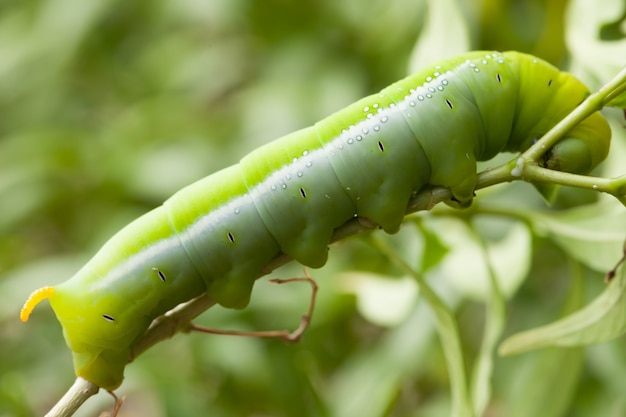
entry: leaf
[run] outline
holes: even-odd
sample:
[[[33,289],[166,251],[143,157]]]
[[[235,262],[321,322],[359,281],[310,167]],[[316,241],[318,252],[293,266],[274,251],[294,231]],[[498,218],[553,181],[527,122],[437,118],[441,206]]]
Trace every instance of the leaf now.
[[[618,204],[594,204],[564,211],[545,214],[536,213],[532,214],[533,229],[539,234],[550,238],[562,248],[571,257],[597,271],[603,272],[607,270],[621,252],[622,244],[626,235],[626,211]]]
[[[411,72],[442,59],[451,57],[470,50],[469,30],[461,9],[455,0],[428,0],[428,13],[425,24],[412,52],[409,65]]]
[[[378,274],[354,271],[341,274],[340,279],[346,291],[352,293],[356,296],[358,310],[362,316],[372,323],[382,326],[393,326],[398,325],[406,319],[414,307],[418,294],[418,288],[414,280],[408,277],[397,279],[391,279],[387,276]]]
[[[564,349],[560,348],[552,348],[537,353],[524,361],[522,366],[510,389],[510,400],[507,405],[508,417],[527,417],[531,416],[552,417],[559,417],[564,416],[570,406],[572,398],[578,385],[585,358],[583,349],[579,348]]]
[[[420,270],[424,273],[431,269],[433,267],[438,265],[445,257],[449,251],[449,247],[442,241],[438,233],[435,232],[426,227],[420,221],[414,221],[424,239],[425,243],[424,248],[422,253],[421,266]]]
[[[514,335],[503,342],[498,351],[503,355],[508,355],[548,346],[576,346],[587,345],[605,342],[616,338],[626,333],[626,269],[622,266],[603,293],[590,304],[581,310],[553,323]]]
[[[448,250],[443,259],[431,273],[447,280],[461,293],[476,300],[485,300],[489,298],[491,285],[489,272],[485,262],[484,248],[466,223],[458,219],[450,217],[429,219],[423,224],[439,234],[441,244],[446,246]],[[532,253],[531,236],[527,226],[521,223],[512,223],[500,240],[487,242],[486,249],[500,289],[506,298],[510,298],[517,290],[527,275],[530,265]]]

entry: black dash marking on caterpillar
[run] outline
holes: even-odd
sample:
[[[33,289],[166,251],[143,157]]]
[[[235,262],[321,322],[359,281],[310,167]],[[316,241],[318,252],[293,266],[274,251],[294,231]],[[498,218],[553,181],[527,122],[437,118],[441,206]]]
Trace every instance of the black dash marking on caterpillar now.
[[[103,314],[102,317],[107,321],[113,323],[115,322],[115,318],[112,316],[105,314]]]
[[[449,99],[445,99],[445,101],[448,107],[452,110],[454,107],[452,103]]]
[[[305,192],[304,188],[301,187],[299,188],[301,196],[304,198],[306,198],[306,190]]]
[[[381,152],[384,152],[385,151],[383,143],[380,141],[378,141],[378,147]]]
[[[233,234],[231,233],[233,232],[228,232],[227,237],[228,235],[228,241],[229,239],[230,243],[235,243],[235,238]]]
[[[155,266],[153,269],[157,274],[159,278],[162,282],[166,282],[167,278],[165,274],[157,268]]]

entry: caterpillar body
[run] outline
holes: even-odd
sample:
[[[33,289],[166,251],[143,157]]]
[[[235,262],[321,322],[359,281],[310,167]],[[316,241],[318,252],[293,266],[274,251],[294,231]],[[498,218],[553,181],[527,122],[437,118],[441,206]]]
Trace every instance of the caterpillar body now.
[[[397,232],[411,196],[428,185],[446,186],[460,205],[470,204],[477,179],[476,161],[489,159],[501,151],[523,151],[589,95],[585,86],[574,77],[533,56],[515,52],[473,52],[440,62],[353,104],[310,127],[288,135],[255,150],[238,163],[183,188],[158,207],[126,226],[109,240],[92,259],[69,280],[57,286],[37,290],[26,303],[21,316],[25,322],[36,303],[48,297],[62,328],[67,343],[72,352],[76,374],[109,391],[120,386],[133,344],[144,334],[152,320],[175,306],[205,293],[223,306],[242,309],[248,302],[254,281],[267,263],[281,252],[309,267],[321,267],[327,260],[328,244],[334,229],[356,216],[365,217],[389,233]],[[597,112],[576,127],[548,152],[545,163],[548,168],[585,174],[603,160],[608,153],[610,130],[605,119]]]

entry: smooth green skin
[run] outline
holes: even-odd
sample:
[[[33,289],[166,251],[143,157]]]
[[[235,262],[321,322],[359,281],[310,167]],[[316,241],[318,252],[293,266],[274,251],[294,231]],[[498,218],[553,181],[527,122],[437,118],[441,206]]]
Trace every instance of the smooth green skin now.
[[[281,252],[310,267],[319,267],[325,264],[332,231],[356,215],[367,218],[391,234],[398,230],[410,197],[428,184],[449,187],[459,205],[470,204],[477,179],[476,160],[487,160],[499,152],[524,150],[586,97],[587,90],[577,79],[531,56],[514,52],[500,53],[475,52],[454,58],[419,72],[324,119],[313,126],[285,136],[250,153],[240,163],[213,174],[179,191],[160,207],[144,215],[114,236],[72,279],[57,286],[50,300],[73,354],[76,374],[110,391],[120,386],[133,344],[142,336],[152,320],[180,303],[205,293],[226,307],[242,308],[248,303],[253,284],[270,260]],[[584,174],[600,162],[608,152],[610,131],[605,120],[598,113],[571,132],[569,138],[547,157],[548,164]]]

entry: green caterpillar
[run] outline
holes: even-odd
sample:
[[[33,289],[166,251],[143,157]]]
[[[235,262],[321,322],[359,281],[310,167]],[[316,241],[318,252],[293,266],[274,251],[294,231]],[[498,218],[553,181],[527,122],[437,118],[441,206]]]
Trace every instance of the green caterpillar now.
[[[308,267],[321,267],[327,261],[327,247],[334,229],[356,216],[367,218],[390,234],[398,230],[411,196],[428,185],[448,187],[459,206],[470,204],[477,180],[476,161],[489,159],[501,151],[523,151],[589,95],[585,86],[579,80],[532,56],[514,52],[473,52],[440,62],[355,103],[308,128],[287,135],[248,154],[241,162],[185,187],[160,206],[123,228],[71,279],[55,287],[46,287],[35,291],[22,310],[21,319],[26,321],[35,304],[48,297],[73,355],[76,374],[109,391],[119,387],[132,347],[155,318],[181,303],[205,293],[225,307],[242,308],[247,305],[254,282],[269,261],[282,252]],[[611,132],[605,119],[596,112],[547,153],[544,163],[549,168],[578,173],[587,173],[607,156]]]

